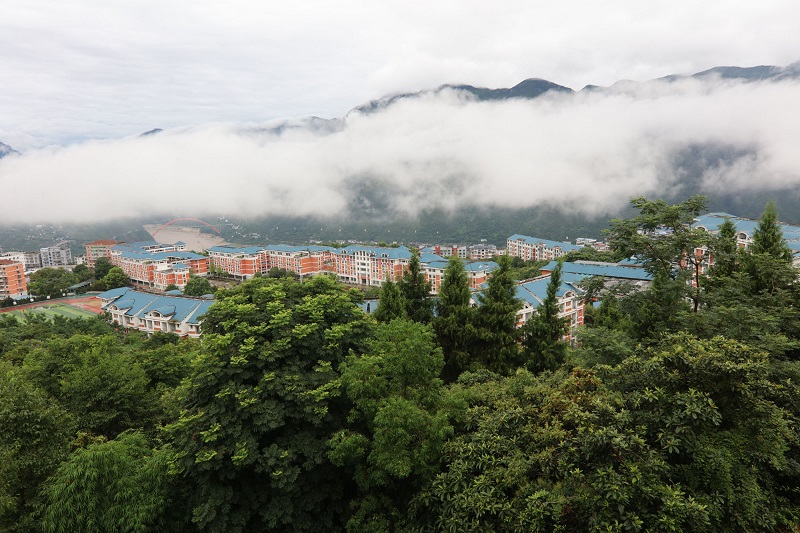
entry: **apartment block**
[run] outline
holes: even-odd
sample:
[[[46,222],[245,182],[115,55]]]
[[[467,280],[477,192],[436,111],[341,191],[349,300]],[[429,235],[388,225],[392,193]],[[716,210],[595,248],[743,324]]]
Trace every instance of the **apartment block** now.
[[[27,287],[23,263],[6,259],[0,259],[0,299],[4,299],[9,297],[16,298],[27,296]]]
[[[42,268],[41,259],[41,254],[38,252],[6,252],[0,255],[0,259],[4,259],[13,261],[23,263],[25,272],[30,272]]]
[[[41,262],[43,268],[56,268],[73,264],[72,254],[66,242],[64,242],[48,247],[40,248]]]
[[[101,257],[106,257],[110,258],[110,250],[113,246],[125,244],[124,242],[111,239],[106,240],[96,240],[90,243],[85,244],[86,254],[85,252],[86,263],[88,267],[93,269],[96,260]]]
[[[205,256],[191,252],[186,252],[182,242],[171,245],[148,241],[139,243],[115,245],[110,248],[110,258],[113,265],[120,267],[133,282],[147,287],[164,290],[171,282],[182,289],[188,281],[190,275],[199,276],[208,276],[209,258]]]
[[[533,260],[550,260],[557,259],[569,252],[580,250],[582,247],[567,243],[554,241],[516,234],[507,239],[506,253],[511,257],[518,257],[526,261]]]

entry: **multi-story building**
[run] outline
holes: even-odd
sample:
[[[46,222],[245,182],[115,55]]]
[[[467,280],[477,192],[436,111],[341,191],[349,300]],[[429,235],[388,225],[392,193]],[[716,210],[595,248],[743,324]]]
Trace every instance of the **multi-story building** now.
[[[526,261],[533,260],[550,260],[557,259],[569,252],[580,250],[582,247],[567,243],[554,241],[516,234],[507,239],[507,243],[506,254],[512,257],[518,257]]]
[[[578,327],[584,324],[584,310],[583,291],[578,287],[582,277],[569,274],[562,273],[562,281],[556,293],[559,307],[559,317],[564,319],[568,326],[568,330],[564,337],[567,342],[572,340]],[[544,275],[530,280],[520,281],[516,289],[516,297],[522,301],[522,307],[517,313],[517,328],[523,325],[532,317],[547,296],[547,289],[550,282],[550,275]]]
[[[233,277],[240,280],[250,279],[256,274],[264,274],[273,268],[284,269],[293,272],[302,278],[308,276],[335,271],[335,249],[327,246],[305,246],[270,245],[246,247],[216,246],[208,249],[210,262],[217,268],[223,270]]]
[[[487,282],[490,274],[500,266],[493,261],[483,262],[465,262],[464,266],[470,283],[470,289],[474,291],[480,289],[483,284]],[[423,264],[422,268],[427,280],[431,285],[431,294],[437,294],[440,290],[442,281],[443,281],[448,262],[439,260]]]
[[[474,261],[478,261],[487,260],[491,259],[498,255],[498,251],[495,245],[480,244],[476,244],[469,247],[469,258]]]
[[[464,259],[468,259],[470,255],[469,249],[463,245],[435,245],[422,250],[445,258],[455,256]]]
[[[239,280],[251,279],[257,274],[266,272],[265,263],[267,257],[265,253],[266,248],[255,246],[247,247],[215,246],[208,249],[210,263],[217,269],[227,272],[232,277]]]
[[[156,332],[173,333],[183,337],[200,337],[202,318],[212,304],[214,300],[159,295],[144,293],[124,287],[105,292],[97,296],[101,300],[103,309],[108,312],[113,322],[125,328],[139,330],[149,335]]]
[[[184,247],[179,243],[172,245],[159,244],[154,242],[144,242],[124,245],[115,245],[110,248],[110,258],[113,265],[120,267],[133,282],[145,286],[162,290],[171,283],[183,289],[190,275],[199,276],[208,276],[209,258],[196,253],[183,251]]]
[[[336,249],[325,246],[300,246],[278,245],[268,245],[262,255],[265,259],[264,264],[267,272],[273,268],[284,269],[293,272],[302,278],[308,276],[315,275],[326,272],[334,272],[336,268]]]
[[[29,272],[42,268],[41,259],[41,254],[38,252],[7,252],[0,254],[0,258],[17,262],[23,263],[25,272]]]
[[[10,297],[15,299],[27,296],[27,287],[23,263],[6,259],[0,259],[0,299],[4,299]]]
[[[110,258],[110,248],[117,245],[125,244],[124,242],[111,239],[106,240],[96,240],[90,243],[85,244],[86,254],[85,252],[86,263],[89,268],[93,268],[96,260],[101,257],[106,257]]]
[[[40,248],[41,262],[43,268],[55,268],[73,264],[72,255],[71,251],[66,242],[64,242],[48,247]]]

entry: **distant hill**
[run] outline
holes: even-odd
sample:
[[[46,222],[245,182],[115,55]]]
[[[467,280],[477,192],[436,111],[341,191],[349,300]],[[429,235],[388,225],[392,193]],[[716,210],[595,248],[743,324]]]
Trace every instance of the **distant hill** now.
[[[0,158],[13,154],[19,154],[19,152],[15,150],[10,146],[1,142],[0,143]]]

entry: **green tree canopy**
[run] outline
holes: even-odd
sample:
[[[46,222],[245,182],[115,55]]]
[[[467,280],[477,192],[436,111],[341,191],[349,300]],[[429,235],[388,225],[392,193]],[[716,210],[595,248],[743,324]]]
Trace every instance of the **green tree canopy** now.
[[[398,284],[406,309],[406,315],[413,320],[422,323],[429,323],[433,317],[432,308],[432,301],[430,297],[431,287],[427,281],[424,274],[421,270],[419,251],[416,249],[412,249],[412,254],[407,268]]]
[[[188,296],[202,296],[206,294],[213,294],[215,290],[206,277],[192,276],[186,284],[183,293]]]
[[[101,279],[105,277],[114,265],[111,262],[110,258],[106,257],[100,257],[95,260],[94,265],[94,271],[96,279]]]
[[[220,298],[205,316],[202,352],[193,362],[193,373],[181,388],[181,417],[167,428],[177,453],[175,465],[190,490],[188,505],[193,509],[193,519],[200,528],[218,531],[315,531],[336,529],[344,522],[347,511],[342,502],[347,481],[327,457],[328,441],[343,423],[344,409],[333,394],[339,366],[348,353],[362,354],[373,324],[354,303],[361,295],[348,290],[326,276],[316,276],[302,283],[289,279],[257,278],[230,290],[221,291]]]
[[[436,315],[432,323],[438,341],[443,350],[445,361],[444,376],[447,381],[453,381],[467,368],[470,358],[470,347],[476,336],[475,323],[475,310],[471,305],[471,297],[470,284],[463,262],[455,256],[451,256],[444,274],[436,306]]]
[[[121,268],[114,266],[108,272],[102,279],[102,280],[105,285],[106,289],[112,289],[129,285],[131,281]]]

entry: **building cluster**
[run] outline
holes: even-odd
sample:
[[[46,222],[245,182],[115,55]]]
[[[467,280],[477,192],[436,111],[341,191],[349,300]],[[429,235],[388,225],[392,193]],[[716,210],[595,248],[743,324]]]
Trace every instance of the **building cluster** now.
[[[704,230],[715,235],[719,232],[719,226],[724,223],[726,219],[732,222],[736,231],[737,242],[740,248],[745,249],[752,245],[755,232],[759,222],[756,220],[739,217],[726,213],[716,212],[699,216],[691,227]],[[781,223],[779,225],[788,248],[792,251],[794,266],[800,266],[800,226]],[[709,266],[713,262],[713,258],[707,257],[705,267]]]
[[[341,282],[367,286],[380,287],[386,279],[395,282],[400,280],[413,254],[406,246],[392,247],[375,247],[354,245],[338,248],[327,246],[306,246],[266,245],[245,247],[217,246],[208,249],[209,259],[213,267],[241,280],[249,279],[258,274],[265,274],[274,268],[285,269],[303,277],[326,273],[335,274]],[[446,260],[432,248],[425,248],[420,251],[421,270],[431,284],[433,293],[437,293],[446,267]],[[491,261],[466,263],[473,288],[477,288],[488,279],[489,274],[499,266]]]

